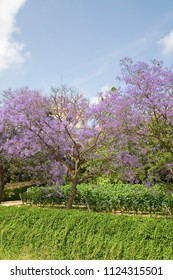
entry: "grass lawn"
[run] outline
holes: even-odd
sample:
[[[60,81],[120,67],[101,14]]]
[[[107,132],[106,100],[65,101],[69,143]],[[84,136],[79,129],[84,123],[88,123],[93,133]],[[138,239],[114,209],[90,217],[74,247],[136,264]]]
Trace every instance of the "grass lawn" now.
[[[173,220],[164,218],[156,218],[122,215],[124,216],[102,213],[97,213],[80,210],[67,210],[61,209],[39,208],[26,206],[16,207],[12,206],[6,207],[0,206],[0,259],[60,259],[64,260],[66,259],[73,260],[103,259],[111,260],[138,259],[173,260]]]

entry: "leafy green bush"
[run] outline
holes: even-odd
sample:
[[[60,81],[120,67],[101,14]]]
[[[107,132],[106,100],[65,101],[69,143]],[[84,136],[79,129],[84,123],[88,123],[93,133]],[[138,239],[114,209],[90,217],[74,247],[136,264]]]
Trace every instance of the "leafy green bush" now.
[[[136,216],[116,215],[106,213],[102,214],[98,213],[79,210],[68,210],[47,208],[36,208],[27,206],[15,207],[6,207],[0,206],[0,238],[1,242],[0,251],[0,259],[68,259],[72,260],[85,259],[110,259],[114,260],[119,259],[138,259],[173,260],[173,220],[160,218],[160,219]]]
[[[27,191],[27,189],[31,186],[17,186],[19,187],[11,188],[5,188],[3,192],[2,202],[3,201],[9,201],[20,200],[21,198],[21,194],[22,194]]]
[[[173,196],[166,194],[164,190],[160,186],[156,186],[150,189],[147,188],[142,185],[131,185],[119,183],[115,184],[110,183],[106,185],[102,184],[98,185],[86,184],[82,184],[78,186],[78,191],[77,195],[74,200],[74,205],[86,205],[89,209],[97,211],[127,211],[147,213],[160,213],[172,215],[173,213]],[[66,202],[70,193],[70,185],[62,186],[57,190],[53,187],[41,187],[37,188],[35,187],[29,188],[23,198],[25,202],[34,205],[46,205],[61,204],[65,205]]]

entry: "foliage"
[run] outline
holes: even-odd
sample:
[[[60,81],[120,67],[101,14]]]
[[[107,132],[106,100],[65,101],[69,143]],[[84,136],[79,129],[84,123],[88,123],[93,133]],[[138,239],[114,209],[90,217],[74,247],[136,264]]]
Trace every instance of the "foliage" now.
[[[118,183],[120,184],[106,184],[103,181],[101,185],[82,184],[78,186],[78,192],[74,200],[74,205],[82,206],[86,206],[88,209],[98,211],[131,211],[137,213],[156,213],[165,214],[171,216],[173,215],[173,195],[169,194],[166,194],[162,187],[156,186],[150,189],[145,187],[142,185],[133,185]],[[54,187],[44,187],[34,188],[36,187],[29,188],[23,198],[26,203],[33,205],[65,205],[70,192],[70,185],[61,186],[58,191],[58,195],[54,192],[57,191]]]
[[[4,207],[0,206],[0,233],[1,237],[0,256],[1,259],[34,259],[77,260],[81,259],[85,260],[90,259],[106,260],[110,259],[115,260],[132,259],[136,260],[141,259],[169,260],[173,260],[173,225],[172,220],[166,219],[157,219],[144,217],[128,216],[125,215],[121,216],[109,214],[103,214],[72,210],[43,209],[26,207]]]
[[[130,58],[126,58],[121,61],[121,75],[119,78],[125,85],[123,89],[124,96],[128,97],[129,102],[129,106],[131,106],[131,117],[130,130],[134,132],[131,136],[133,150],[136,146],[140,156],[141,157],[137,160],[144,171],[143,174],[145,175],[143,179],[148,185],[157,182],[172,181],[173,170],[172,169],[173,164],[172,162],[173,148],[172,138],[173,116],[172,112],[173,104],[173,93],[172,89],[173,85],[173,67],[166,68],[161,61],[152,60],[150,64],[141,61],[136,63],[134,63]]]
[[[26,192],[28,188],[32,186],[30,181],[26,183],[21,183],[15,184],[14,183],[15,187],[11,187],[13,186],[13,184],[9,184],[5,186],[2,198],[2,201],[10,201],[19,200],[21,199],[21,195]]]
[[[122,83],[120,88],[114,87],[108,92],[98,94],[98,104],[92,104],[81,94],[67,87],[52,88],[52,96],[43,96],[39,91],[26,88],[7,92],[0,109],[0,156],[9,162],[10,159],[20,158],[31,171],[36,170],[36,177],[40,177],[40,173],[44,174],[44,180],[53,184],[57,183],[71,182],[71,190],[66,204],[67,208],[71,208],[78,189],[79,184],[86,182],[91,178],[108,174],[114,174],[125,183],[135,184],[140,183],[150,186],[154,184],[164,182],[169,183],[173,182],[173,129],[173,67],[165,68],[162,62],[154,60],[150,63],[140,62],[134,63],[130,58],[126,58],[121,61],[121,73],[118,79]],[[1,159],[0,166],[0,185],[4,185],[3,177],[7,169]]]
[[[94,176],[99,175],[105,171],[112,161],[114,150],[108,151],[109,147],[112,142],[111,134],[109,130],[100,130],[97,124],[95,124],[95,111],[94,106],[89,106],[89,101],[80,94],[64,87],[63,88],[53,89],[53,95],[48,97],[43,96],[39,91],[32,91],[27,88],[12,92],[8,94],[8,98],[4,100],[3,108],[1,114],[1,125],[2,135],[6,140],[3,145],[4,150],[10,157],[19,157],[26,161],[26,159],[35,158],[38,153],[43,154],[45,160],[42,165],[38,160],[37,170],[40,169],[43,173],[52,177],[52,181],[62,183],[66,176],[71,183],[71,193],[67,202],[67,208],[71,207],[74,198],[77,192],[76,186]],[[45,168],[48,172],[44,173]]]
[[[134,63],[130,58],[126,58],[121,61],[121,73],[118,78],[121,82],[121,88],[106,93],[101,95],[100,101],[95,109],[96,113],[96,119],[101,122],[102,129],[109,129],[112,133],[117,135],[116,141],[112,146],[116,151],[114,159],[114,167],[119,178],[125,182],[136,183],[144,183],[149,186],[157,182],[169,182],[173,181],[172,159],[173,151],[172,138],[173,116],[172,112],[173,104],[173,66],[165,68],[162,62],[154,60],[149,64],[141,62]],[[98,114],[99,111],[103,113]]]
[[[21,196],[23,201],[25,201],[26,199],[27,203],[28,203],[32,205],[52,205],[56,203],[60,203],[64,202],[64,199],[62,199],[62,195],[63,196],[59,188],[55,187],[30,187],[32,188],[28,188],[26,194],[25,193]],[[69,192],[68,193],[69,195]],[[67,199],[67,196],[66,197]]]

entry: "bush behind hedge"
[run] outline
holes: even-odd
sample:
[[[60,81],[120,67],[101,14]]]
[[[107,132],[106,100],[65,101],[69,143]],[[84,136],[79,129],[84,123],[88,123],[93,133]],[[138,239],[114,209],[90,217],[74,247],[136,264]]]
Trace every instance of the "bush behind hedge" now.
[[[14,188],[5,188],[3,192],[2,202],[3,201],[12,201],[19,200],[22,198],[19,196],[22,196],[20,195],[27,191],[28,188],[32,186],[30,185],[22,186],[21,187],[19,182],[19,185],[20,186],[18,186]]]
[[[155,186],[150,189],[147,188],[142,185],[131,185],[118,183],[116,184],[98,185],[86,184],[82,184],[78,186],[78,191],[77,195],[74,200],[74,205],[83,205],[87,206],[90,210],[101,211],[129,211],[147,213],[159,213],[168,214],[172,216],[173,212],[173,194],[169,195],[159,186]],[[41,187],[37,188],[35,187],[29,188],[23,197],[24,201],[32,205],[52,205],[59,204],[65,205],[66,202],[70,193],[70,185],[66,185],[60,187],[58,192],[57,188],[51,187]]]
[[[76,259],[110,259],[114,260],[119,259],[156,259],[173,260],[173,222],[169,219],[160,219],[134,216],[118,215],[99,213],[77,210],[72,210],[37,208],[25,206],[20,207],[4,207],[0,206],[0,233],[1,237],[0,256],[1,259],[70,259],[78,260]]]

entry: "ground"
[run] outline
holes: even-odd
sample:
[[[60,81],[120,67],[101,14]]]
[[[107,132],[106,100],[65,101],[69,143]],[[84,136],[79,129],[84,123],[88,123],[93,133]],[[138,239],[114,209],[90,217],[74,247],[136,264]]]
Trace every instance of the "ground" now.
[[[9,201],[1,202],[1,205],[4,206],[19,206],[23,204],[21,200],[16,200],[18,201]]]

